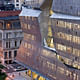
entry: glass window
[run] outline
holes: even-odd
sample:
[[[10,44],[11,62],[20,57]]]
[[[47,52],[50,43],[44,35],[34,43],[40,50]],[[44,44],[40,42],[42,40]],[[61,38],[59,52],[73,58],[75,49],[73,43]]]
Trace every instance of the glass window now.
[[[15,41],[15,47],[17,47],[17,41]]]
[[[27,48],[27,43],[25,43],[25,48]]]
[[[12,26],[14,29],[21,28],[20,22],[18,21],[14,22],[13,21],[13,26]],[[22,24],[24,25],[23,22]]]
[[[4,57],[6,60],[7,56],[7,52],[4,52]]]
[[[8,48],[8,42],[6,42],[6,48]]]
[[[9,58],[11,58],[11,51],[9,51]]]
[[[58,21],[58,26],[61,27],[65,27],[65,22],[63,21]]]
[[[28,44],[28,49],[31,49],[32,48],[31,44]]]
[[[66,23],[66,28],[72,29],[71,28],[71,23],[67,22]]]
[[[0,23],[0,29],[4,28],[3,27],[3,23],[1,21]]]
[[[64,51],[66,51],[66,46],[59,44],[57,45],[59,46],[57,46],[59,50]]]
[[[27,25],[29,26],[27,26],[30,31],[31,26],[30,28],[30,24]]]
[[[16,4],[16,6],[19,6],[19,4]]]
[[[80,56],[80,50],[79,50],[75,48],[73,48],[73,54],[77,56]]]
[[[14,51],[14,57],[18,56],[17,55],[17,51]]]
[[[35,40],[35,36],[33,34],[32,36],[32,40]]]
[[[68,53],[72,53],[72,48],[71,47],[67,47],[66,50]]]
[[[16,2],[19,2],[19,0],[16,0]]]

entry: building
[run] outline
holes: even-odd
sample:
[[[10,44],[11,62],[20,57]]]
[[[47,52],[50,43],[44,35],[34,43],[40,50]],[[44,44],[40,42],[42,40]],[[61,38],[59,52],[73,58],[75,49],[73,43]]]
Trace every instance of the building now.
[[[79,72],[80,68],[80,34],[79,36],[80,32],[80,22],[79,24],[80,20],[80,15],[79,17],[80,13],[79,15],[80,11],[79,9],[80,5],[79,7],[80,2],[78,0],[76,1],[71,0],[66,2],[67,1],[61,0],[60,1],[54,0],[53,2],[53,6],[52,8],[54,12],[52,16],[51,17],[52,20],[51,20],[53,32],[54,36],[53,34],[54,39],[55,47],[59,55],[59,57],[58,57],[60,61],[61,61],[66,65],[73,68],[74,69],[70,69],[73,71],[73,80],[77,80],[77,76],[79,76],[79,74],[78,74],[80,71]]]
[[[22,31],[19,19],[18,14],[19,16],[20,11],[0,11],[0,58],[2,63],[5,64],[12,63],[15,58],[17,54],[17,51],[21,43],[23,36],[22,35]]]
[[[2,6],[6,6],[7,5],[8,6],[13,4],[16,10],[17,10],[21,9],[22,5],[24,2],[24,0],[4,0],[0,1],[0,8]]]
[[[64,13],[60,11],[60,13],[58,12],[59,10],[57,9],[56,11],[55,7],[59,5],[57,3],[54,8],[54,4],[55,2],[58,3],[54,0],[53,1],[53,8],[52,6],[53,11],[51,9],[52,4],[52,0],[44,0],[42,4],[39,6],[38,7],[34,6],[33,7],[31,6],[23,8],[21,13],[20,14],[20,20],[23,32],[24,33],[24,37],[20,47],[18,51],[18,53],[17,60],[19,61],[27,67],[31,68],[30,69],[35,71],[38,75],[42,76],[47,80],[48,77],[48,80],[79,80],[80,78],[79,73],[80,75],[79,56],[76,55],[79,55],[79,45],[75,43],[75,44],[71,41],[74,40],[76,42],[80,42],[75,40],[79,40],[79,32],[78,35],[77,33],[78,37],[74,37],[76,36],[76,29],[70,26],[71,25],[75,27],[76,24],[76,28],[80,28],[77,25],[79,25],[79,16],[72,16],[76,14],[71,15],[71,13],[63,14]],[[69,54],[73,52],[71,51],[74,50],[74,54]],[[64,27],[65,23],[67,27]],[[39,77],[36,79],[39,80]],[[54,13],[52,12],[54,11]],[[43,80],[42,78],[41,80]],[[72,50],[71,49],[72,47]]]
[[[24,0],[24,4],[25,2],[24,6],[33,7],[37,7],[38,8],[43,4],[44,0]]]
[[[24,2],[24,0],[14,0],[14,4],[16,9],[21,9],[22,5]]]
[[[79,0],[76,1],[72,0],[68,1],[70,0],[64,1],[66,0],[53,0],[53,6],[52,4],[53,10],[53,11],[58,13],[67,14],[71,15],[80,16],[80,4]]]

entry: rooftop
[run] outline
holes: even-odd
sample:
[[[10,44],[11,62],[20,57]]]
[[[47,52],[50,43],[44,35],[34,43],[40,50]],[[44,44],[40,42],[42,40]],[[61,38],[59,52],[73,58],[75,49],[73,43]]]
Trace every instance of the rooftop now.
[[[80,20],[80,17],[79,16],[75,16],[63,14],[57,13],[53,13],[51,17],[49,18],[59,19],[63,19],[76,20]]]
[[[19,15],[21,11],[19,10],[15,10],[17,11],[0,11],[0,16],[1,18],[4,17],[17,16]]]
[[[22,11],[19,16],[25,16],[38,17],[40,15],[41,11],[39,10],[28,9],[24,7],[23,6]]]

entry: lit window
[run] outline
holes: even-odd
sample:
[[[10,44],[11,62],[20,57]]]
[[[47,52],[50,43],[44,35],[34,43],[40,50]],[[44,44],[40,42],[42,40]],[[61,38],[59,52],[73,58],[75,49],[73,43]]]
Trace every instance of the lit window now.
[[[72,53],[72,48],[71,47],[67,47],[66,50],[68,53]]]
[[[71,23],[67,22],[66,23],[66,28],[72,29],[71,28]]]
[[[27,48],[27,43],[25,43],[25,48]]]
[[[7,23],[6,25],[6,29],[10,29],[10,25],[11,27],[10,23]]]
[[[59,44],[57,44],[57,48],[62,51],[66,51],[66,46]]]
[[[32,40],[35,40],[35,36],[33,34],[32,36]]]
[[[31,44],[28,44],[28,49],[31,49],[32,48]]]
[[[65,27],[65,22],[63,21],[58,21],[58,26],[61,27]]]
[[[73,48],[73,54],[77,56],[80,56],[80,50]]]
[[[30,24],[27,25],[29,26],[27,26],[30,31]]]

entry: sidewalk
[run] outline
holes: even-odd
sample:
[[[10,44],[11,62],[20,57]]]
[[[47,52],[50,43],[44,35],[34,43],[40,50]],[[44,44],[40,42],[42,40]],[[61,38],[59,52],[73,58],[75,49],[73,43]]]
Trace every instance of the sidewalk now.
[[[31,76],[30,78],[26,73],[25,75],[25,71],[23,72],[17,72],[9,73],[8,75],[11,79],[8,80],[31,80]],[[13,77],[13,75],[14,75],[14,76]]]

